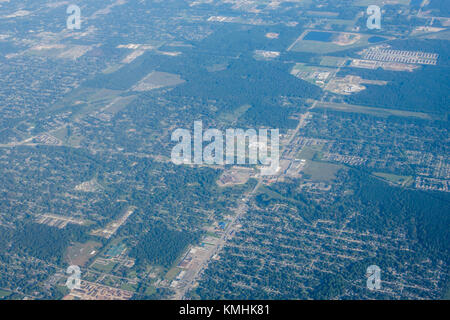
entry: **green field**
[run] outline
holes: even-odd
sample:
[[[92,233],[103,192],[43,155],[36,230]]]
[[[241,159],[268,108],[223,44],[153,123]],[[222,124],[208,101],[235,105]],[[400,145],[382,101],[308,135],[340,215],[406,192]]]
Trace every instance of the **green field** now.
[[[101,107],[112,101],[114,98],[118,97],[121,92],[117,90],[101,89],[92,88],[84,87],[79,87],[67,95],[61,100],[54,104],[49,110],[50,112],[59,110],[63,109],[66,110],[68,106],[73,111],[77,111],[81,106],[86,104],[89,105]]]
[[[355,20],[334,19],[333,19],[324,19],[325,24],[321,27],[321,29],[328,30],[333,30],[336,26],[340,26],[344,28],[343,31],[350,32],[354,31],[354,27],[356,22],[356,18]]]
[[[378,172],[374,172],[373,174],[378,177],[380,177],[386,180],[400,185],[407,186],[411,185],[413,182],[413,177],[411,176],[403,176],[386,173]]]
[[[343,64],[347,59],[347,58],[328,56],[323,56],[320,62],[321,67],[322,66],[326,66],[337,67],[343,65]]]
[[[257,191],[258,194],[265,194],[269,196],[274,199],[279,199],[283,200],[286,199],[285,197],[274,191],[273,191],[267,187],[262,185],[262,186],[259,187]]]
[[[102,71],[102,73],[106,74],[110,74],[115,72],[124,66],[122,65],[124,64],[115,64],[117,65],[113,65],[109,66]]]
[[[153,286],[151,285],[147,287],[145,291],[145,294],[150,296],[151,295],[156,293],[156,288]]]
[[[447,29],[442,31],[437,32],[433,32],[420,34],[417,35],[418,38],[431,39],[450,40],[450,30]]]
[[[274,199],[276,199],[284,201],[288,201],[296,204],[300,204],[301,202],[297,200],[292,198],[288,198],[284,196],[277,192],[276,192],[265,186],[261,186],[258,190],[258,194],[265,194],[271,198]]]
[[[234,122],[238,120],[250,107],[251,109],[251,105],[245,104],[233,110],[228,110],[225,112],[220,113],[218,119],[227,122]]]
[[[175,267],[171,268],[167,273],[166,272],[165,279],[170,281],[174,279],[178,274],[181,270],[181,268]]]
[[[320,151],[321,151],[323,146],[321,145],[317,145],[315,146],[306,146],[302,148],[302,149],[297,156],[300,159],[313,160],[317,158],[320,158]]]
[[[216,234],[216,233],[208,231],[206,234],[208,236],[216,238],[220,238],[221,237]]]
[[[335,68],[321,67],[310,65],[308,65],[304,63],[296,63],[292,69],[291,72],[306,72],[310,73],[321,72],[332,72],[336,70]]]
[[[413,112],[393,109],[389,109],[370,107],[355,105],[346,104],[342,103],[318,102],[316,105],[315,109],[330,109],[342,112],[357,113],[367,114],[376,116],[385,117],[392,116],[409,117],[413,117],[422,119],[431,120],[432,116],[428,114],[419,112]]]
[[[67,248],[65,257],[67,262],[80,266],[83,266],[96,254],[92,255],[90,254],[95,250],[97,254],[100,247],[101,247],[101,243],[92,241],[89,241],[85,243],[75,243],[71,246]]]
[[[11,292],[0,289],[0,299],[4,298],[10,295],[11,293]]]
[[[342,167],[341,165],[332,164],[323,162],[307,161],[306,165],[303,171],[303,173],[309,176],[311,180],[320,181],[330,181],[334,179],[336,174]]]
[[[128,105],[133,100],[135,96],[119,97],[121,91],[117,91],[105,89],[95,89],[80,87],[72,92],[66,97],[52,106],[46,113],[50,115],[57,115],[63,112],[71,112],[70,119],[71,121],[75,121],[95,112],[103,110],[105,112],[113,115]],[[78,147],[83,139],[82,135],[77,134],[70,130],[70,124],[51,133],[57,138],[61,140],[64,145],[74,147]]]
[[[111,262],[105,265],[99,263],[95,263],[91,265],[92,268],[96,270],[101,272],[110,273],[116,265],[116,263],[115,262]]]
[[[321,54],[325,54],[340,51],[346,50],[351,48],[355,48],[368,45],[369,44],[368,39],[373,35],[360,34],[360,39],[352,43],[341,45],[331,42],[324,42],[320,41],[308,40],[300,39],[305,35],[303,34],[289,47],[288,51],[301,52],[307,52]],[[325,31],[330,33],[339,34],[339,32]],[[357,35],[359,34],[353,33],[349,33],[353,35]],[[315,31],[313,30],[307,30],[310,31]]]
[[[124,290],[135,292],[137,288],[137,285],[135,284],[126,283],[122,284],[120,288]]]
[[[386,0],[355,0],[354,3],[355,6],[358,6],[367,7],[371,5],[377,5],[381,7],[385,5],[386,4]],[[390,4],[395,4],[404,5],[406,6],[410,4],[411,0],[392,0]]]
[[[138,83],[134,85],[132,89],[135,91],[149,91],[155,89],[178,85],[185,82],[179,75],[163,72],[153,71],[143,78]]]

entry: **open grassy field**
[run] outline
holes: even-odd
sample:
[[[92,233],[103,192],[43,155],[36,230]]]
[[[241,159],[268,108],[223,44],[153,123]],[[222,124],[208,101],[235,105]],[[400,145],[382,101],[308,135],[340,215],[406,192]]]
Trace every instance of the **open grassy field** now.
[[[60,101],[56,102],[48,111],[56,111],[62,109],[67,109],[67,107],[72,107],[76,112],[77,107],[85,104],[90,105],[106,105],[107,102],[111,101],[118,96],[123,91],[104,89],[90,88],[82,86],[72,91],[72,92],[67,95]]]
[[[320,151],[321,151],[323,146],[321,145],[316,145],[314,146],[304,146],[300,152],[299,153],[297,157],[300,159],[312,160],[316,158],[320,158]]]
[[[115,72],[120,69],[120,68],[124,66],[121,64],[114,64],[116,65],[111,65],[106,68],[101,72],[105,74],[110,74]]]
[[[406,117],[412,117],[429,120],[434,118],[430,114],[418,112],[413,112],[393,109],[389,109],[370,107],[340,103],[318,102],[316,105],[315,109],[330,109],[343,112],[368,114],[376,116],[385,117],[393,116]]]
[[[137,83],[131,90],[138,91],[149,91],[155,89],[178,85],[185,82],[179,75],[163,72],[153,71],[146,76]]]
[[[398,184],[404,186],[410,186],[413,182],[413,177],[411,176],[403,176],[387,173],[378,172],[374,172],[373,174],[384,179],[393,183]]]
[[[114,262],[110,262],[106,264],[103,264],[96,262],[91,265],[91,267],[94,269],[101,272],[110,273],[116,265],[116,263]]]
[[[262,185],[262,186],[259,187],[257,192],[258,194],[262,194],[262,193],[267,195],[271,197],[271,198],[278,199],[287,199],[278,193],[274,191],[273,191],[267,187],[266,187]]]
[[[355,6],[358,6],[367,7],[371,5],[377,5],[381,7],[387,4],[394,5],[394,4],[405,5],[405,6],[410,4],[411,0],[388,0],[390,1],[382,0],[355,0],[354,3]]]
[[[339,30],[351,32],[354,31],[355,25],[357,21],[357,19],[352,20],[338,19],[331,18],[327,18],[322,20],[323,25],[320,26],[325,30],[333,30],[336,26],[340,26],[341,29]]]
[[[324,56],[321,58],[320,65],[323,66],[328,66],[335,67],[342,66],[345,62],[347,59],[347,58],[328,56]]]
[[[301,52],[308,52],[321,54],[325,54],[363,46],[370,44],[368,40],[372,35],[344,32],[325,31],[315,30],[306,30],[288,49],[288,51]],[[328,41],[322,40],[323,41],[313,40],[304,40],[312,31],[314,35],[319,34],[331,34],[332,36]]]
[[[338,12],[326,11],[316,11],[308,10],[310,11],[306,11],[306,13],[308,16],[317,17],[335,17],[339,15],[339,13]]]
[[[147,287],[145,291],[145,294],[147,295],[151,295],[155,293],[156,293],[156,288],[152,285],[151,285]]]
[[[4,290],[0,289],[0,299],[5,298],[11,294],[11,292]]]
[[[82,140],[83,140],[83,136],[77,133],[75,133],[70,129],[70,125],[68,125],[60,128],[53,132],[52,131],[52,135],[61,141],[63,145],[69,146],[72,147],[79,147]]]
[[[332,72],[336,69],[332,68],[325,67],[320,67],[304,64],[306,63],[296,63],[294,67],[292,69],[291,73],[302,72],[308,73],[325,72]]]
[[[171,281],[176,277],[181,270],[181,269],[182,268],[174,267],[170,269],[169,270],[165,275],[165,279]]]
[[[420,34],[416,37],[420,38],[431,39],[446,40],[450,40],[450,30],[446,30],[442,31],[429,33]]]
[[[286,197],[276,192],[265,186],[260,186],[257,192],[259,194],[264,194],[268,196],[273,199],[284,200],[282,201],[287,201],[298,204],[301,203],[301,202],[295,199]]]
[[[246,104],[232,110],[228,110],[219,114],[219,120],[221,120],[230,123],[236,122],[250,107],[251,109],[251,105],[247,104]]]
[[[88,261],[90,259],[96,254],[101,246],[101,243],[92,241],[89,241],[85,243],[76,243],[71,246],[67,248],[66,257],[66,261],[72,264],[80,266],[84,266]]]
[[[213,232],[208,231],[206,234],[208,236],[216,238],[220,238],[220,236]]]
[[[309,176],[311,180],[320,181],[330,181],[334,179],[336,174],[342,167],[341,165],[332,164],[323,162],[309,161],[308,160],[303,173]]]
[[[104,111],[109,113],[111,114],[115,114],[122,110],[123,109],[137,97],[134,95],[129,95],[131,96],[119,97],[112,102],[108,105],[106,106]]]

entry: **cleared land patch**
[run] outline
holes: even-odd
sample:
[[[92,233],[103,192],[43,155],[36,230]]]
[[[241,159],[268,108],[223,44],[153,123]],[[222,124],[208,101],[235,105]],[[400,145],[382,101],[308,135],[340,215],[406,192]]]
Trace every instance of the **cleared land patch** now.
[[[323,66],[329,66],[334,67],[343,66],[347,60],[347,58],[338,57],[330,56],[324,56],[321,58],[320,65]]]
[[[322,150],[323,146],[324,145],[315,145],[313,146],[304,146],[301,151],[298,155],[298,158],[308,160],[312,160],[318,157],[320,157],[320,151]]]
[[[131,89],[134,91],[148,91],[160,88],[175,86],[181,84],[185,82],[179,75],[163,72],[154,71],[149,74],[144,78],[136,85]]]
[[[370,115],[385,117],[391,116],[412,117],[429,120],[433,119],[430,115],[425,113],[405,111],[392,109],[387,109],[370,107],[340,103],[322,102],[317,102],[315,109],[332,109],[337,111],[355,113],[369,114]]]
[[[2,299],[8,297],[11,293],[11,292],[4,290],[0,289],[0,299]]]
[[[254,172],[252,168],[240,167],[233,167],[229,169],[224,171],[224,172],[220,177],[217,182],[218,185],[223,187],[226,186],[231,186],[239,184],[245,184],[253,175],[254,177]]]
[[[320,181],[330,181],[334,179],[336,174],[342,167],[341,165],[337,165],[328,163],[312,161],[308,161],[304,169],[303,168],[303,173],[308,176],[311,180]]]
[[[65,228],[68,224],[86,225],[90,223],[89,221],[75,218],[67,216],[63,216],[50,214],[42,214],[44,215],[40,215],[36,218],[36,222],[40,224],[43,224],[61,229]]]
[[[325,53],[329,53],[356,47],[363,46],[369,44],[369,39],[371,35],[347,32],[322,31],[318,30],[307,30],[300,35],[300,37],[286,50],[297,52]]]
[[[394,4],[402,5],[406,6],[409,5],[411,0],[355,0],[354,3],[355,6],[361,6],[366,7],[370,5],[376,5],[380,6],[389,5],[396,5]]]
[[[92,49],[92,46],[76,45],[65,45],[56,43],[54,44],[42,44],[32,47],[24,53],[28,55],[33,55],[49,57],[55,58],[62,59],[76,60],[85,54]]]
[[[102,108],[118,97],[121,92],[122,91],[105,89],[99,89],[84,87],[80,87],[67,95],[64,99],[56,103],[50,108],[49,112],[60,111],[68,112],[67,111],[72,112],[72,117],[79,118]]]
[[[413,182],[413,177],[411,176],[403,176],[387,173],[377,172],[372,173],[376,176],[380,177],[393,183],[398,184],[404,186],[408,186],[412,184]]]
[[[225,111],[220,113],[218,118],[221,120],[228,122],[235,122],[251,108],[251,105],[247,104],[246,104],[234,109]]]
[[[71,246],[67,248],[66,259],[70,264],[74,265],[83,266],[87,263],[89,259],[95,256],[101,246],[102,243],[91,241],[84,243],[76,243]]]

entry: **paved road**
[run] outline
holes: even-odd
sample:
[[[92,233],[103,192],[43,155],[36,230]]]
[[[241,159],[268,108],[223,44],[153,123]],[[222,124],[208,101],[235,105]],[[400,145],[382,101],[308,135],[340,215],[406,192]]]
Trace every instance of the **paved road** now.
[[[255,195],[257,191],[264,181],[264,177],[259,176],[255,187],[245,195],[236,210],[236,214],[226,228],[218,243],[212,248],[200,263],[196,270],[187,270],[186,274],[182,281],[184,285],[180,288],[177,288],[175,295],[171,298],[176,300],[185,299],[186,294],[192,289],[194,285],[200,278],[204,269],[206,268],[213,257],[221,251],[226,242],[236,230],[236,227],[240,218],[247,212],[247,203],[251,197]],[[301,128],[305,126],[310,115],[310,110],[314,109],[319,102],[323,102],[327,95],[327,89],[330,82],[337,74],[340,70],[342,66],[339,66],[332,75],[329,81],[323,90],[324,92],[320,100],[316,100],[308,109],[305,113],[301,115],[298,124],[284,145],[282,152],[280,152],[282,159],[286,159],[285,154],[289,152],[291,143],[298,134]]]

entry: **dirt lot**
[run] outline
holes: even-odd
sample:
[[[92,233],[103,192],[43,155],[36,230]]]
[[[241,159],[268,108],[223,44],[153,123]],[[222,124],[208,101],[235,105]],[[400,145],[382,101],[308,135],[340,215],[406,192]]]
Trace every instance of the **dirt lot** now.
[[[83,244],[81,243],[76,243],[72,246],[68,247],[66,254],[66,261],[72,265],[83,266],[88,262],[88,260],[95,256],[98,252],[101,244],[97,242],[90,241]]]

